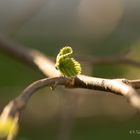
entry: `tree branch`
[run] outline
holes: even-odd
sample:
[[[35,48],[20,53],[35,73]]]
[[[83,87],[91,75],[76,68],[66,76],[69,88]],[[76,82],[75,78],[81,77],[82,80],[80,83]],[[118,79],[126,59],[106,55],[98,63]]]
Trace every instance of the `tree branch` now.
[[[42,88],[47,86],[51,87],[59,85],[63,85],[67,88],[82,88],[96,90],[110,92],[114,94],[121,95],[122,95],[127,98],[132,106],[139,110],[140,110],[140,96],[136,91],[130,84],[134,82],[129,80],[129,84],[125,84],[127,80],[124,81],[124,79],[108,79],[96,78],[83,75],[80,75],[72,79],[70,79],[65,77],[61,77],[47,78],[39,80],[35,82],[30,85],[14,100],[13,99],[13,103],[10,102],[10,106],[11,110],[9,113],[10,116],[14,116],[14,113],[15,115],[17,111],[21,111],[26,105],[31,96],[38,90]],[[11,105],[12,103],[12,107]]]
[[[78,76],[72,79],[69,79],[65,77],[57,77],[58,73],[54,66],[54,63],[41,53],[35,50],[25,48],[25,47],[18,44],[16,44],[9,40],[2,37],[0,39],[0,50],[5,53],[11,55],[19,60],[23,61],[26,65],[27,63],[32,67],[33,65],[35,69],[42,72],[43,75],[50,77],[56,77],[54,78],[44,79],[37,81],[30,85],[23,91],[21,95],[20,95],[9,103],[4,109],[1,116],[5,113],[8,117],[9,116],[15,117],[17,113],[20,114],[20,113],[26,105],[31,96],[38,90],[46,86],[54,87],[57,85],[63,85],[68,88],[83,88],[102,91],[110,92],[114,94],[121,95],[122,95],[127,98],[132,106],[140,110],[140,96],[135,89],[136,89],[140,88],[140,80],[136,80],[118,79],[105,79],[92,77],[81,75]],[[95,63],[112,63],[117,62],[129,64],[137,66],[139,66],[139,62],[129,61],[126,59],[125,61],[121,59],[117,59],[117,58],[109,60],[111,58],[105,59],[106,58],[99,60],[99,59],[94,62]]]
[[[26,66],[28,64],[31,68],[35,68],[36,71],[41,72],[46,78],[46,76],[50,77],[54,77],[58,76],[58,73],[54,66],[54,62],[49,59],[47,59],[49,58],[38,51],[31,49],[27,48],[24,46],[14,42],[6,38],[1,36],[0,39],[0,51],[6,53],[4,54],[8,54],[13,57],[11,58],[15,58],[19,61],[21,61],[25,63]],[[68,118],[67,121],[66,121],[62,119],[60,120],[61,122],[59,138],[62,139],[62,136],[69,138],[70,133],[73,123],[72,119],[74,119],[68,114],[73,114],[73,110],[71,106],[71,102],[76,102],[76,100],[75,98],[71,98],[71,99],[66,98],[67,95],[64,95],[64,100],[66,100],[62,110],[63,110],[61,114],[61,118]],[[13,101],[11,101],[4,109],[2,113],[3,115],[3,113],[8,115],[9,113],[7,112],[11,112],[12,108],[20,108],[17,106],[24,106],[22,102],[21,101],[19,105],[15,100]],[[69,108],[65,108],[65,106],[69,106]],[[63,128],[67,128],[68,129],[63,129]],[[19,109],[14,109],[17,110]],[[67,113],[70,112],[72,113]],[[13,116],[14,118],[14,113]],[[64,132],[66,131],[67,133]],[[16,107],[13,107],[14,106]],[[4,113],[5,112],[7,113]]]
[[[52,62],[49,58],[38,51],[32,49],[26,48],[26,47],[14,42],[10,40],[5,38],[5,37],[0,36],[0,48],[1,52],[5,52],[4,53],[9,55],[13,57],[14,58],[23,62],[27,65],[27,64],[32,67],[36,69],[36,70],[41,72],[44,76],[53,77],[58,76],[58,73],[54,66],[54,62]]]
[[[122,64],[129,65],[135,67],[140,68],[140,62],[135,60],[133,60],[129,58],[128,58],[124,55],[125,56],[120,55],[122,56],[107,56],[101,57],[103,56],[95,57],[96,56],[89,58],[91,57],[85,58],[87,57],[82,57],[82,56],[77,58],[77,60],[79,59],[81,61],[87,64],[93,65],[97,64],[101,64],[99,65],[104,64]]]

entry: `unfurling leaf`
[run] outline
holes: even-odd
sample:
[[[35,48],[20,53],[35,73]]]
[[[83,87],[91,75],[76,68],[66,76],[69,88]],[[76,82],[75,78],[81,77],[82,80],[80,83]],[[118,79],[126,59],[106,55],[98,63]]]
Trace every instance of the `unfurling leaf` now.
[[[67,46],[63,48],[62,48],[58,54],[56,59],[56,63],[55,66],[58,71],[59,71],[62,76],[71,77],[73,77],[81,73],[81,68],[80,63],[75,60],[76,59],[69,57],[72,55],[73,51],[71,47]]]

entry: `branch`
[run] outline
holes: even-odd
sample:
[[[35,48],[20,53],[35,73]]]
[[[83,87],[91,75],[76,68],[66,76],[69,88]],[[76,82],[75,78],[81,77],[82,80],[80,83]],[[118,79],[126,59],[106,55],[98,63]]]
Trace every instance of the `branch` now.
[[[131,65],[131,66],[140,68],[140,62],[135,60],[133,60],[129,58],[125,57],[125,55],[123,56],[108,56],[100,57],[102,56],[97,57],[93,57],[89,58],[88,56],[88,58],[84,57],[81,56],[81,57],[77,58],[78,59],[80,58],[80,62],[81,61],[88,64],[92,65],[99,64],[120,64]]]
[[[129,81],[129,84],[125,84],[127,83],[126,81],[128,80],[120,79],[105,79],[90,77],[82,75],[80,75],[80,77],[79,75],[75,81],[75,87],[80,87],[84,88],[97,90],[110,92],[113,93],[120,95],[122,95],[126,97],[130,102],[131,105],[136,108],[140,110],[140,96],[134,88],[130,85],[131,83],[131,81]],[[134,81],[132,81],[133,85],[136,86],[136,82],[135,80],[135,84],[134,85]],[[140,83],[140,80],[137,81],[138,82],[137,84]],[[138,85],[137,86],[138,88]]]
[[[54,87],[57,85],[63,85],[67,88],[84,88],[88,89],[104,91],[114,93],[112,94],[122,95],[127,98],[132,106],[139,110],[140,110],[140,95],[134,90],[140,88],[140,80],[136,80],[116,79],[106,79],[91,77],[80,75],[72,79],[69,79],[65,77],[57,77],[58,75],[57,71],[54,66],[54,63],[41,53],[35,50],[25,48],[25,47],[18,44],[16,44],[9,40],[2,37],[0,39],[0,50],[5,53],[10,55],[17,59],[29,64],[29,66],[34,67],[37,71],[41,71],[43,75],[50,77],[54,77],[56,78],[43,79],[35,82],[29,86],[23,91],[21,95],[20,95],[15,99],[10,102],[4,109],[1,115],[6,114],[5,116],[9,116],[14,118],[18,115],[15,114],[20,114],[20,113],[26,105],[31,96],[38,90],[46,86]],[[132,61],[122,61],[122,59],[117,59],[117,58],[109,60],[111,58],[105,59],[104,57],[104,59],[96,61],[96,63],[103,62],[104,62],[104,64],[106,59],[106,63],[116,62],[121,62],[138,66],[139,64],[135,63]]]
[[[27,64],[31,67],[35,68],[36,70],[41,72],[44,75],[50,77],[54,77],[58,76],[58,72],[57,71],[54,67],[54,62],[47,57],[47,56],[40,52],[39,51],[27,48],[24,46],[14,42],[4,37],[0,36],[0,51],[5,52],[3,53],[8,54],[14,58],[16,58],[19,62],[19,60],[23,62],[27,65]],[[91,57],[93,58],[78,57],[77,60],[80,58],[80,61],[87,63],[91,65],[98,64],[125,64],[134,66],[139,68],[140,66],[140,62],[131,59],[124,56],[115,56],[117,57],[111,56],[105,57]]]
[[[132,106],[139,110],[140,110],[140,96],[136,91],[130,84],[133,84],[134,82],[129,80],[129,82],[127,85],[126,82],[128,80],[120,79],[108,79],[96,78],[83,75],[80,75],[76,77],[72,79],[71,79],[64,77],[47,78],[39,80],[35,82],[30,85],[21,93],[19,97],[12,101],[13,103],[10,102],[10,108],[9,115],[12,116],[18,112],[16,111],[21,111],[26,105],[31,96],[38,90],[42,88],[47,86],[52,87],[54,87],[58,85],[63,85],[67,88],[82,88],[96,90],[104,91],[114,93],[112,94],[122,95],[127,98]],[[140,81],[140,80],[138,81],[139,83]],[[12,107],[11,105],[12,103]]]
[[[44,76],[53,77],[58,76],[58,73],[54,66],[54,62],[52,62],[49,58],[38,51],[32,49],[26,48],[26,47],[14,42],[10,40],[5,38],[5,37],[0,36],[0,51],[13,57],[14,58],[23,62],[27,65],[27,64],[31,67],[35,68],[36,70],[41,72]]]
[[[124,83],[130,84],[133,88],[138,89],[140,88],[140,80],[124,80]]]
[[[13,57],[11,58],[16,58],[17,60],[25,63],[26,66],[27,64],[32,68],[33,68],[37,71],[42,73],[46,78],[46,76],[50,77],[54,77],[58,76],[58,73],[54,66],[54,62],[49,59],[47,59],[49,58],[38,51],[31,49],[27,48],[24,46],[14,42],[6,38],[1,36],[0,39],[0,52],[2,52],[11,56]],[[72,99],[65,98],[67,95],[64,96],[64,100],[68,100],[64,103],[66,104],[62,107],[64,108],[62,114],[61,118],[62,117],[65,115],[68,121],[66,121],[62,119],[61,121],[60,132],[60,136],[59,134],[60,139],[62,139],[61,137],[65,135],[65,137],[69,137],[70,130],[73,123],[71,115],[69,115],[69,114],[73,114],[71,107],[71,103],[70,103]],[[16,112],[19,107],[18,106],[24,106],[21,101],[19,105],[15,100],[13,100],[7,105],[5,107],[2,113],[2,114],[6,114],[7,116],[11,116],[9,115],[13,107],[14,108],[15,108],[15,111],[12,112]],[[65,106],[69,106],[69,108],[65,108]],[[13,118],[15,118],[14,114],[13,113]],[[76,102],[76,100],[73,100],[73,102]],[[66,130],[67,132],[68,133],[63,132]],[[69,113],[66,112],[70,112],[72,113],[67,114]],[[67,131],[66,129],[62,129],[65,128],[67,128]],[[73,99],[75,99],[74,97]],[[12,106],[16,106],[14,107]],[[16,108],[17,106],[17,109]]]

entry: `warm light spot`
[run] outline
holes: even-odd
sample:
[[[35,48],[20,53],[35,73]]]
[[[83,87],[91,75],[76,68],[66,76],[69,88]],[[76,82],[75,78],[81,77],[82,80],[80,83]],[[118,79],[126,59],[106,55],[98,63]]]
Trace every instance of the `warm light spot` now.
[[[81,0],[80,2],[79,9],[79,13],[80,21],[84,27],[84,28],[87,32],[95,34],[96,37],[98,37],[106,35],[112,32],[118,24],[122,16],[124,8],[123,0]]]

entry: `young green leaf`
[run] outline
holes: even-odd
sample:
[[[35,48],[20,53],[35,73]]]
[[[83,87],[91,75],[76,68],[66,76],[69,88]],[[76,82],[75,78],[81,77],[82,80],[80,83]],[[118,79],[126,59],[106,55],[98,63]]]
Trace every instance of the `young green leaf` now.
[[[62,76],[71,77],[73,77],[81,73],[81,67],[79,63],[80,62],[78,62],[73,58],[69,57],[72,55],[73,51],[71,47],[67,46],[63,48],[62,48],[58,54],[56,58],[56,62],[55,66],[58,71],[59,71]]]

